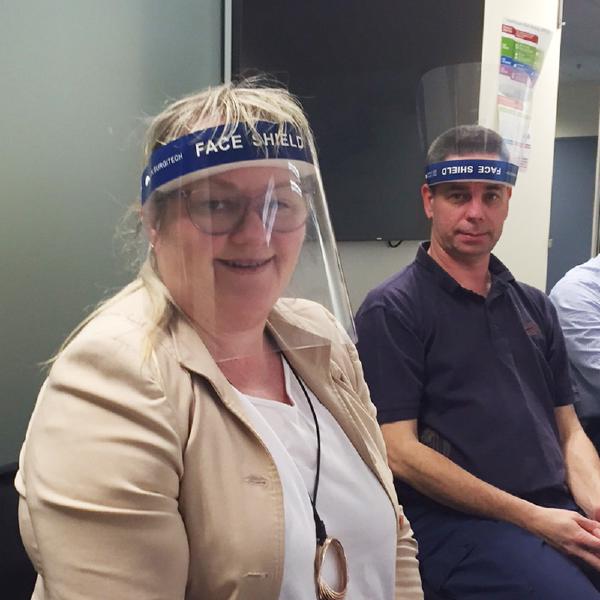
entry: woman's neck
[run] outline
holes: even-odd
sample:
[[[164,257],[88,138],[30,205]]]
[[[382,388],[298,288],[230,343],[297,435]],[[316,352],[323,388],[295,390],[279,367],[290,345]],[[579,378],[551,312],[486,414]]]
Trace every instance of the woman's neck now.
[[[253,396],[290,404],[285,387],[285,378],[279,350],[266,330],[266,322],[261,327],[243,331],[221,333],[217,335],[203,331],[199,333],[220,369],[231,384],[242,393]]]
[[[262,355],[271,346],[266,334],[266,322],[247,329],[234,331],[215,331],[214,328],[207,328],[195,323],[195,326],[197,331],[215,360],[219,364],[239,357],[249,358]]]

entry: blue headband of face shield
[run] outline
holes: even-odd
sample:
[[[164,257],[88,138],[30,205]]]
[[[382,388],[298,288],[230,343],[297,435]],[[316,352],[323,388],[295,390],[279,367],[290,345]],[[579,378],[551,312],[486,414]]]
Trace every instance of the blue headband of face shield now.
[[[245,123],[239,123],[233,130],[224,125],[197,131],[181,137],[155,150],[151,155],[141,179],[141,201],[143,205],[153,192],[171,182],[191,173],[222,165],[240,162],[270,159],[285,159],[313,164],[311,153],[303,137],[291,124],[287,123],[281,127],[273,122],[257,121],[253,132]]]
[[[506,161],[483,159],[455,159],[434,163],[425,167],[425,180],[428,185],[435,185],[441,183],[456,181],[483,181],[514,186],[516,182],[518,171],[518,166]]]

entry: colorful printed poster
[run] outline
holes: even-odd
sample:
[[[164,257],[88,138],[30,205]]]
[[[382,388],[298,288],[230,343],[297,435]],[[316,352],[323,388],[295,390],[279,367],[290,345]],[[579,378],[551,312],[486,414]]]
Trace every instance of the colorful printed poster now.
[[[505,19],[502,25],[498,95],[497,99],[499,132],[505,139],[511,153],[511,160],[522,169],[527,169],[531,147],[529,128],[531,117],[533,91],[541,70],[546,52],[551,40],[552,32],[542,28]]]

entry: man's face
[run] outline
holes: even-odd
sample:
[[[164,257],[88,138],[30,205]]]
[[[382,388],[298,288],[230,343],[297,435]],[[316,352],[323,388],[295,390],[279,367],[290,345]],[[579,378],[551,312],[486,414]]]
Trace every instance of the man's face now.
[[[464,182],[458,181],[438,184],[431,187],[426,184],[422,186],[421,191],[426,215],[432,222],[431,240],[432,246],[438,247],[458,261],[467,261],[489,255],[500,237],[504,222],[508,214],[508,205],[512,190],[509,186],[490,182]],[[451,156],[444,160],[456,159],[497,158],[489,155],[479,156]]]

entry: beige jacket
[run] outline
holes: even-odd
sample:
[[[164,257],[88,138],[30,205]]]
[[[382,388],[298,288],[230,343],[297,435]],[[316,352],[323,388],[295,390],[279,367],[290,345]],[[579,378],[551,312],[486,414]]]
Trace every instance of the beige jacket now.
[[[55,363],[37,401],[22,451],[16,485],[21,497],[19,515],[23,540],[39,575],[33,598],[37,600],[149,600],[278,600],[284,554],[284,522],[282,490],[274,462],[244,414],[236,394],[189,323],[179,315],[159,337],[149,359],[144,360],[147,295],[142,288],[104,310],[79,333]],[[338,421],[365,462],[377,476],[399,515],[396,599],[422,599],[416,556],[417,547],[409,526],[398,507],[382,439],[354,346],[326,343],[336,329],[332,317],[316,304],[305,302],[291,319],[276,307],[268,324],[283,348],[305,346],[285,354],[314,393]]]

